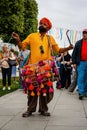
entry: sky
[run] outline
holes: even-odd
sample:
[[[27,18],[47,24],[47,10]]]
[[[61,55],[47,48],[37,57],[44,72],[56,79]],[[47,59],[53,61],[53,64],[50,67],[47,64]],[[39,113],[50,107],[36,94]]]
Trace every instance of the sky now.
[[[81,31],[85,28],[87,28],[87,0],[36,0],[38,4],[38,11],[39,9],[38,19],[39,21],[42,17],[46,17],[50,19],[53,25],[53,26],[57,27],[61,27],[64,28],[77,30]]]

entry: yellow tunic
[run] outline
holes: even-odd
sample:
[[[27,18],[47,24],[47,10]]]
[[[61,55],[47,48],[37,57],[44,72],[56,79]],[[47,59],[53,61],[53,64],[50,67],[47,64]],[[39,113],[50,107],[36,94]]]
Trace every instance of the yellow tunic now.
[[[41,60],[47,60],[52,58],[51,55],[51,51],[48,41],[47,35],[45,34],[43,39],[42,41],[40,35],[41,35],[38,31],[37,33],[33,33],[29,35],[28,36],[24,41],[22,41],[21,47],[22,49],[28,46],[30,46],[30,50],[31,52],[29,62],[31,64],[36,63]],[[50,38],[53,50],[56,50],[54,51],[59,52],[60,47],[59,49],[59,47],[52,36],[50,36]],[[43,46],[44,52],[44,54],[41,54],[40,50],[40,46]]]

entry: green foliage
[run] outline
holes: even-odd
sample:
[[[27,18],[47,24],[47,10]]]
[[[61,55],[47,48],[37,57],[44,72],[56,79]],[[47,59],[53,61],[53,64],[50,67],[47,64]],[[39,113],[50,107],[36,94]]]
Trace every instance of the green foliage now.
[[[23,33],[21,37],[22,37],[22,39],[26,38],[26,36],[33,32],[36,32],[37,31],[37,27],[38,23],[37,18],[38,12],[38,8],[37,4],[35,0],[24,0],[24,9],[25,7],[24,16],[24,29]]]
[[[4,41],[7,42],[8,42],[9,39],[11,34],[13,31],[21,33],[23,32],[24,24],[24,0],[2,0],[0,3],[0,34],[1,34]]]
[[[13,31],[18,33],[22,38],[23,39],[29,34],[36,31],[37,29],[37,19],[38,9],[37,4],[35,0],[1,0],[0,3],[0,35],[6,43],[7,42],[8,42],[12,32],[13,32]],[[14,40],[10,41],[14,43]]]

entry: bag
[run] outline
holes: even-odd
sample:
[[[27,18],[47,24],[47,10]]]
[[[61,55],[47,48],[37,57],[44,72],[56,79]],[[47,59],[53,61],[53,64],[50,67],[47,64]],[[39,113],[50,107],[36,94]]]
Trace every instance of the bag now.
[[[68,71],[66,70],[71,70],[72,72],[72,68],[71,65],[69,65],[65,64],[64,67],[65,70]]]
[[[58,77],[59,76],[59,72],[58,68],[56,68],[55,62],[52,60],[44,60],[39,62],[35,64],[33,64],[27,65],[22,68],[21,75],[24,79],[28,77],[29,79],[30,77],[31,82],[36,85],[38,85],[40,81],[41,82],[44,82],[48,80],[49,78],[51,81],[55,81]]]
[[[16,66],[17,64],[16,60],[13,60],[9,59],[8,62],[9,65],[12,66]]]
[[[33,86],[37,88],[39,87],[39,88],[41,87],[42,89],[44,85],[48,86],[49,88],[53,86],[53,81],[58,80],[59,78],[59,70],[56,68],[55,63],[53,60],[44,60],[39,62],[35,64],[33,64],[27,65],[22,68],[21,74],[22,80],[22,84],[25,92],[28,88],[29,91],[31,89],[32,91]],[[52,94],[52,90],[53,88],[49,90]]]
[[[56,57],[54,56],[54,52],[52,46],[51,40],[49,35],[47,35],[48,43],[49,46],[51,51],[51,54],[53,58],[53,62],[55,67],[55,71],[57,71],[58,72],[58,76],[55,72],[55,75],[53,77],[53,81],[59,81],[60,77],[59,72],[58,66],[57,68]]]

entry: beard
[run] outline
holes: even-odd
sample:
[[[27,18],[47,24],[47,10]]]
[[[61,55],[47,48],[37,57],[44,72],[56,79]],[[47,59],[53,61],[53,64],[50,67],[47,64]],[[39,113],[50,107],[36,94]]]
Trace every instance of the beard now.
[[[47,28],[42,27],[44,26],[39,26],[39,29],[40,33],[46,33],[47,32]]]

